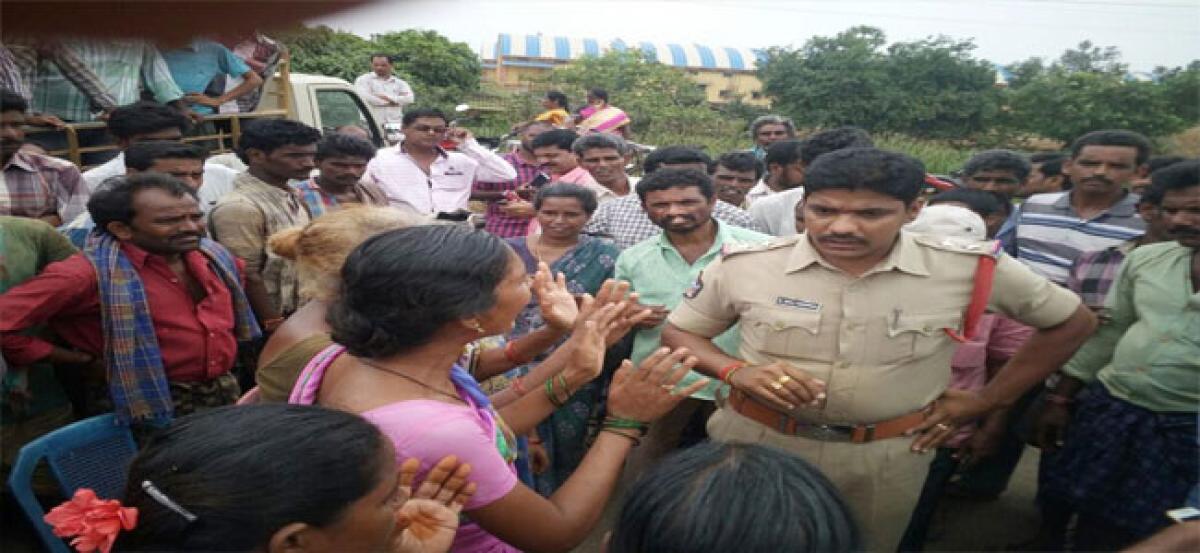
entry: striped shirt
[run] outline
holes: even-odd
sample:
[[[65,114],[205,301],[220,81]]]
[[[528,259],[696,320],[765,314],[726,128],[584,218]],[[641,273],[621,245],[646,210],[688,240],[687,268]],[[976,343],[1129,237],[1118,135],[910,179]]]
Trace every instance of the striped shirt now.
[[[17,151],[3,169],[0,180],[0,215],[5,215],[36,218],[48,215],[58,215],[63,222],[69,222],[86,211],[86,204],[90,196],[90,192],[79,171],[73,164],[53,157]]]
[[[35,45],[10,42],[0,46],[0,86],[15,91],[28,101],[32,101],[32,93],[30,87],[34,83],[41,65],[45,62],[50,62],[60,73],[66,79],[82,93],[94,108],[109,110],[117,108],[116,101],[106,90],[103,82],[83,61],[70,50],[60,44]]]
[[[23,98],[28,102],[31,98],[31,94],[28,87],[27,81],[24,77],[16,59],[10,49],[0,43],[0,88],[6,89],[17,94]]]
[[[1021,205],[1016,241],[1019,259],[1036,272],[1061,285],[1066,284],[1071,266],[1082,252],[1101,250],[1140,236],[1144,233],[1145,223],[1136,210],[1136,205],[1140,197],[1136,194],[1129,193],[1103,213],[1087,220],[1079,218],[1071,204],[1071,191],[1033,195]]]
[[[145,41],[133,39],[107,39],[103,40],[65,39],[62,43],[90,68],[114,99],[117,105],[126,105],[139,100],[142,86],[152,93],[156,101],[163,103],[178,100],[184,95],[173,79],[167,65],[157,49]],[[93,121],[90,100],[55,67],[42,63],[33,87],[33,109],[37,112],[53,114],[67,121]]]

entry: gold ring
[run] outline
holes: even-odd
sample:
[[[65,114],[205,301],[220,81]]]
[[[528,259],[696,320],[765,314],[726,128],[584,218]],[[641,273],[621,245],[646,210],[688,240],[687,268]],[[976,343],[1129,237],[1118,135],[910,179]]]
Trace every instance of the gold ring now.
[[[935,427],[942,430],[951,430],[950,426],[944,423],[936,423]]]
[[[770,386],[772,389],[777,391],[782,389],[784,387],[783,386],[780,382],[776,381],[771,383]]]
[[[788,382],[792,380],[790,376],[786,375],[782,375],[778,380],[778,383],[782,384],[786,384]]]

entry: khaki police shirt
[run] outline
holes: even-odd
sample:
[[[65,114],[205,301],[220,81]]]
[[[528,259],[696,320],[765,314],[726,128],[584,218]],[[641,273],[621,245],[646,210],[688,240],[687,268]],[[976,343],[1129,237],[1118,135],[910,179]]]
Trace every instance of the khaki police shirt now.
[[[888,257],[860,277],[853,277],[826,263],[804,235],[779,239],[768,244],[742,247],[713,262],[703,273],[684,301],[667,319],[678,328],[704,337],[714,337],[736,322],[741,322],[742,340],[739,353],[750,364],[784,361],[827,382],[827,400],[817,407],[798,407],[792,415],[802,420],[821,423],[874,423],[921,409],[944,392],[950,378],[950,361],[956,345],[943,328],[960,329],[971,294],[979,258],[987,253],[987,244],[913,234],[903,231]],[[990,308],[1035,328],[1050,328],[1067,320],[1081,303],[1078,297],[1035,273],[1004,254],[996,264]]]

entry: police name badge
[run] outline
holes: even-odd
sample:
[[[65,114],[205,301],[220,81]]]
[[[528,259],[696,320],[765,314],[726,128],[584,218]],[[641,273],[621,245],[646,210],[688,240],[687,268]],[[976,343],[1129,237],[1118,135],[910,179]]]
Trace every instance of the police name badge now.
[[[704,284],[702,279],[703,275],[702,271],[697,277],[693,283],[683,294],[686,299],[693,299],[702,291]]]
[[[811,312],[819,312],[821,308],[821,304],[813,301],[780,296],[775,299],[775,305]]]

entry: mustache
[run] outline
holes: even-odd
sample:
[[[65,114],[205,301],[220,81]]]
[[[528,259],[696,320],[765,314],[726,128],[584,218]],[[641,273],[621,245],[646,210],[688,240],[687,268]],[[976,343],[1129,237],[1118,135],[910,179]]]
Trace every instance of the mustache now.
[[[1177,226],[1175,227],[1169,227],[1167,230],[1168,235],[1175,237],[1195,237],[1200,236],[1200,228],[1187,226]]]
[[[1105,177],[1096,176],[1094,177],[1090,177],[1082,180],[1083,183],[1097,183],[1102,184],[1109,185],[1113,184],[1113,181]]]
[[[865,240],[859,237],[852,235],[835,235],[824,235],[817,238],[818,242],[838,242],[845,243],[866,244]]]

